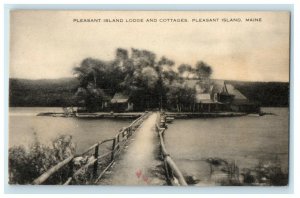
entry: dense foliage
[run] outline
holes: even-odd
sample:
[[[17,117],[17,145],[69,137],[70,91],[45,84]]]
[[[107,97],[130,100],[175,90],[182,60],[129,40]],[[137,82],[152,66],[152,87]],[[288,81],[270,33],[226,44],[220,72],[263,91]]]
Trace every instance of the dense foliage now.
[[[183,79],[184,75],[188,75],[195,76],[199,78],[209,78],[212,72],[211,67],[202,61],[197,62],[195,67],[184,68],[180,68],[179,72],[174,68],[175,62],[165,57],[157,58],[156,54],[147,50],[131,49],[130,53],[125,49],[116,49],[116,55],[114,60],[108,62],[92,58],[87,58],[83,60],[79,66],[74,68],[74,72],[80,82],[80,87],[76,95],[89,110],[94,110],[100,103],[113,96],[114,93],[121,92],[129,97],[134,106],[135,110],[141,110],[157,108],[175,108],[179,111],[184,107],[191,107],[194,100],[195,91],[187,88],[186,83]]]
[[[71,136],[67,135],[61,135],[52,141],[52,146],[47,146],[40,143],[35,133],[34,138],[33,144],[30,145],[28,149],[22,146],[17,146],[9,148],[9,183],[14,184],[32,184],[33,180],[37,178],[42,174],[55,165],[59,162],[74,154],[75,154],[75,147]],[[45,184],[55,184],[64,182],[68,176],[68,167],[62,169],[48,179]]]

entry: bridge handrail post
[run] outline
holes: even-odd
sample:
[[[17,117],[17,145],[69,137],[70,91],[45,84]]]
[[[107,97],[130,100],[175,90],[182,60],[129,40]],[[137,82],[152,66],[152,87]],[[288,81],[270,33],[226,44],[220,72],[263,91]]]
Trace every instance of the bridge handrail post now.
[[[71,160],[68,165],[68,170],[69,168],[68,173],[68,177],[72,177],[74,172],[74,164],[73,160]]]
[[[116,138],[114,138],[113,141],[112,147],[111,160],[112,162],[114,159],[115,148],[116,142]]]
[[[118,151],[120,148],[120,134],[118,134],[117,137],[118,146],[117,147]]]
[[[124,138],[124,131],[123,127],[121,131],[122,139]]]
[[[98,163],[99,149],[99,143],[95,148],[94,158],[97,160],[94,162],[93,173],[93,177],[96,178],[97,177]]]
[[[164,163],[165,173],[168,181],[170,181],[171,180],[169,167],[166,160],[164,159],[163,158]]]
[[[127,133],[129,134],[130,137],[132,134],[132,127],[128,127],[127,129]]]

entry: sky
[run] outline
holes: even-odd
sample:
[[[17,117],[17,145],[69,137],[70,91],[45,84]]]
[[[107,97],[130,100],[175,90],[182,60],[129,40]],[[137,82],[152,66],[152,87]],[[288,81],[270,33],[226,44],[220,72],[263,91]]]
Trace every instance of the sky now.
[[[289,53],[290,17],[288,12],[230,12],[186,11],[68,11],[19,11],[11,11],[10,24],[10,70],[9,74],[11,78],[42,79],[69,77],[74,76],[72,68],[79,65],[84,58],[91,57],[106,60],[114,59],[116,48],[124,48],[129,50],[133,48],[144,49],[155,52],[158,58],[164,56],[175,61],[177,66],[183,63],[195,65],[197,61],[203,61],[212,66],[213,71],[212,78],[219,79],[254,81],[289,81]],[[98,22],[77,22],[96,18]],[[260,20],[254,22],[245,21],[250,18]],[[184,22],[175,22],[171,19],[182,19]],[[112,22],[113,19],[123,20],[123,22]],[[147,22],[146,19],[152,19],[152,22]],[[103,20],[109,19],[110,23]]]

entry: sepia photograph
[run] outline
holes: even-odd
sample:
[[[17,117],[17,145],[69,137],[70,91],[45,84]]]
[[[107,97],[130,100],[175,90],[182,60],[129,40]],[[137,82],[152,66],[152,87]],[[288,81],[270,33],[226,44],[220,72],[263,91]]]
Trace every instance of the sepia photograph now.
[[[8,185],[85,185],[118,186],[195,186],[199,187],[234,186],[289,186],[290,171],[289,160],[290,131],[289,127],[290,109],[290,11],[160,11],[18,10],[10,10],[9,54],[8,165]]]

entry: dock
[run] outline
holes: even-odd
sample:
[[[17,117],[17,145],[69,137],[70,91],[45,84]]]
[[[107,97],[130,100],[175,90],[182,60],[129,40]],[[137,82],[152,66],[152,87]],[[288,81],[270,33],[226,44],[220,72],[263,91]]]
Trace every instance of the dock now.
[[[210,118],[227,117],[234,117],[243,116],[247,115],[247,113],[241,112],[166,112],[165,115],[169,117],[178,118],[183,118],[181,119],[188,118]]]
[[[145,113],[143,112],[133,112],[115,113],[108,113],[102,112],[100,113],[76,113],[75,117],[76,116],[78,118],[85,119],[83,118],[89,119],[110,118],[130,118],[134,119],[139,117]]]
[[[51,112],[44,112],[37,114],[37,116],[41,116],[62,117],[75,117],[81,119],[90,119],[113,118],[117,119],[118,118],[123,119],[121,118],[135,119],[141,116],[145,112],[122,112],[118,113],[112,112],[106,112],[86,113],[82,113],[66,114],[62,112],[61,113]],[[231,117],[244,116],[249,114],[242,112],[164,112],[167,117],[167,122],[172,122],[174,118],[210,118],[227,117]]]
[[[86,113],[82,113],[66,114],[62,112],[61,113],[51,112],[43,112],[36,115],[38,116],[42,116],[59,117],[75,117],[81,119],[95,119],[110,118],[114,118],[127,119],[125,118],[131,119],[135,119],[141,116],[145,112],[124,112],[120,113],[106,112]]]

